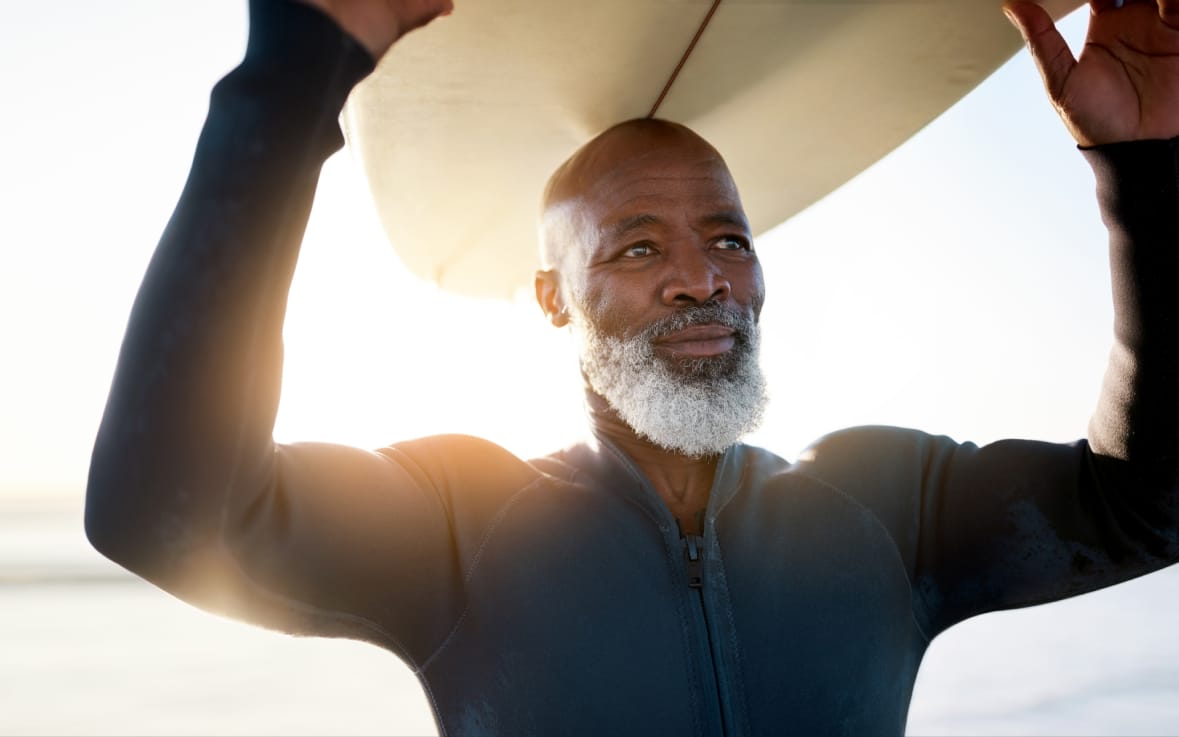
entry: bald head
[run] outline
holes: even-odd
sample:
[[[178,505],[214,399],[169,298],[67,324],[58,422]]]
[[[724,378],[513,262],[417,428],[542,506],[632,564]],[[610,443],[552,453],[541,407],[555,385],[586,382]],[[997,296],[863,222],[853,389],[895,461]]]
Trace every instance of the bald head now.
[[[558,167],[547,182],[542,201],[542,212],[552,206],[576,197],[589,190],[607,173],[621,161],[648,155],[659,149],[674,148],[688,152],[694,151],[723,161],[719,153],[706,141],[686,126],[662,119],[641,118],[621,122],[607,129],[586,143]]]
[[[541,204],[540,244],[543,267],[547,269],[559,269],[569,249],[576,239],[576,203],[583,198],[592,197],[600,188],[610,186],[611,177],[625,164],[667,156],[688,160],[712,161],[727,173],[723,158],[709,143],[686,126],[662,119],[641,118],[624,121],[605,130],[580,148],[555,170],[545,186]]]

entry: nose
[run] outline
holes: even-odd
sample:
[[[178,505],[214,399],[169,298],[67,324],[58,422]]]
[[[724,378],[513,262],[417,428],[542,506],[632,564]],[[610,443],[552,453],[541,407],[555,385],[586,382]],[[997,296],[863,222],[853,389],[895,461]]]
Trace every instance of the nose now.
[[[661,295],[663,303],[669,306],[678,306],[703,303],[713,300],[724,301],[729,297],[731,289],[730,282],[718,264],[708,257],[708,253],[697,244],[674,249],[675,257],[668,260],[667,271],[661,287]]]

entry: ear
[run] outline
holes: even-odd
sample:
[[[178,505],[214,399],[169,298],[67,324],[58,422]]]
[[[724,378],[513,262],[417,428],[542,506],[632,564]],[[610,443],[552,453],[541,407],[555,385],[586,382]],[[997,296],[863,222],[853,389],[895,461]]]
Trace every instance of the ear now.
[[[536,298],[538,303],[548,319],[556,327],[565,327],[570,321],[568,310],[561,292],[559,271],[553,270],[542,270],[536,272],[534,282]]]

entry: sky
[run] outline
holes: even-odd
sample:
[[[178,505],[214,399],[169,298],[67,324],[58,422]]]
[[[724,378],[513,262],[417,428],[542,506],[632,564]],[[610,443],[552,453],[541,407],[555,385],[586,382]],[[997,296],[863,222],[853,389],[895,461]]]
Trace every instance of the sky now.
[[[764,357],[774,397],[765,424],[750,440],[793,458],[814,438],[841,427],[865,423],[911,426],[979,443],[1008,435],[1066,441],[1082,435],[1098,389],[1109,340],[1110,319],[1104,235],[1094,204],[1091,174],[1045,100],[1031,63],[1023,53],[927,129],[840,190],[757,240],[768,282]],[[244,1],[127,1],[116,3],[27,4],[5,24],[1,76],[12,104],[3,124],[9,148],[3,179],[5,266],[0,273],[0,341],[6,356],[0,388],[0,496],[79,495],[130,305],[145,265],[183,184],[212,84],[237,62],[245,43]],[[287,356],[277,438],[337,441],[369,447],[436,432],[468,432],[492,438],[522,455],[540,454],[578,436],[582,427],[580,389],[569,339],[546,324],[535,304],[453,298],[403,272],[381,233],[358,167],[345,150],[328,161],[296,276],[285,331]],[[1064,26],[1075,40],[1084,29],[1079,16]]]

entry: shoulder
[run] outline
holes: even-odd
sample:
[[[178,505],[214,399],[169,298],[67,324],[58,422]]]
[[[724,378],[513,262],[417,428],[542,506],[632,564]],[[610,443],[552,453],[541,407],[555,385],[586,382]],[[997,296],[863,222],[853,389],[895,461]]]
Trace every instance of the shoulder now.
[[[931,448],[955,446],[956,442],[945,436],[937,436],[914,429],[881,425],[866,425],[842,429],[823,436],[811,443],[799,456],[798,464],[823,464],[831,462],[878,462],[882,460],[893,460],[916,453],[928,452]]]
[[[848,428],[822,436],[801,453],[796,467],[798,471],[810,475],[857,497],[871,497],[882,492],[894,495],[899,490],[913,490],[921,486],[928,477],[953,458],[960,449],[973,446],[961,444],[949,437],[901,427],[873,425]]]
[[[432,436],[401,442],[379,449],[378,453],[390,460],[406,467],[412,473],[436,488],[462,488],[498,486],[517,488],[528,483],[540,474],[535,468],[498,444],[482,438],[458,434]]]

